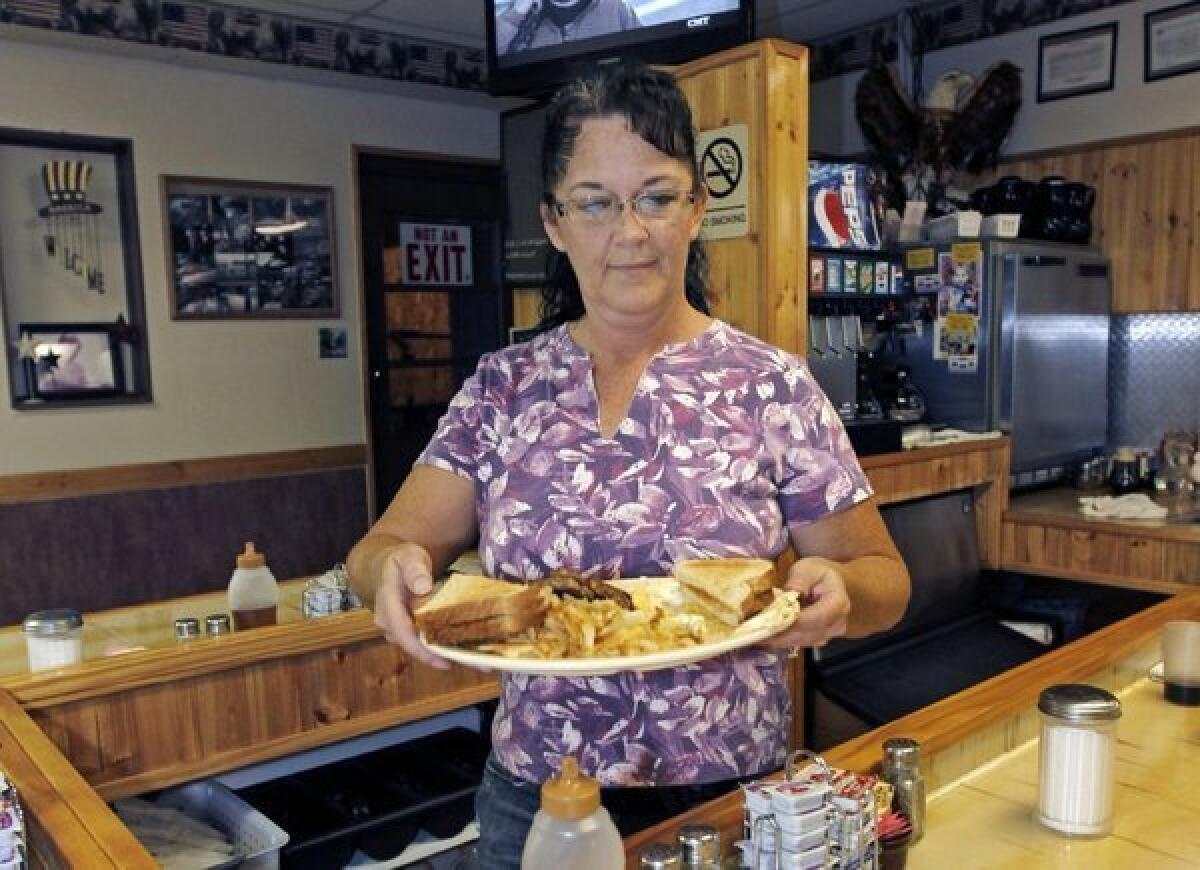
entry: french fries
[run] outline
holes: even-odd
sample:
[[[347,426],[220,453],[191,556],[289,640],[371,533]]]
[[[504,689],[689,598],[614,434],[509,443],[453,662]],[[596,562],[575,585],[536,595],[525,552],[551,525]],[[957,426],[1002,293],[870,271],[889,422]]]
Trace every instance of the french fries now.
[[[731,633],[730,627],[688,608],[666,608],[647,597],[634,595],[635,610],[625,610],[609,599],[590,601],[556,596],[542,627],[530,629],[505,642],[480,644],[478,651],[515,658],[578,658],[621,657],[659,652],[721,639]]]

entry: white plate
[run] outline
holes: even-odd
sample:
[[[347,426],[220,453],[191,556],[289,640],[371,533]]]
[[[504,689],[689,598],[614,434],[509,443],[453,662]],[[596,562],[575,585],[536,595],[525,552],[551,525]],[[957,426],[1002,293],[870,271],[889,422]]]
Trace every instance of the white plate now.
[[[600,676],[629,671],[649,671],[668,668],[703,660],[762,642],[791,625],[800,609],[796,592],[784,591],[765,609],[739,626],[731,635],[716,641],[669,650],[631,656],[551,659],[507,657],[453,646],[426,644],[431,651],[447,660],[473,667],[516,673],[565,676]],[[677,582],[668,578],[628,578],[613,582],[631,592],[640,586],[665,603],[676,604],[682,599]]]

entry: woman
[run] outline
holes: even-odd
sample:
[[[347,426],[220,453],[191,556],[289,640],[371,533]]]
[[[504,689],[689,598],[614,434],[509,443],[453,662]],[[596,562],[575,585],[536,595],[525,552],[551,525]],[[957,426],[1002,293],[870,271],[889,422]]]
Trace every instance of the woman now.
[[[431,666],[446,667],[414,634],[408,603],[476,539],[488,574],[532,580],[560,567],[601,575],[666,575],[677,558],[738,555],[774,558],[791,542],[801,555],[785,581],[807,603],[796,622],[769,645],[674,669],[587,679],[505,676],[493,729],[493,750],[477,800],[483,866],[516,867],[542,782],[569,753],[606,788],[603,800],[623,829],[711,797],[782,765],[790,710],[780,650],[821,645],[835,636],[875,632],[899,620],[908,598],[908,576],[878,513],[839,419],[800,360],[708,316],[697,237],[705,205],[687,102],[670,76],[641,67],[616,67],[566,87],[549,106],[543,148],[543,224],[558,257],[543,309],[548,329],[530,342],[486,356],[454,401],[434,438],[389,508],[350,556],[351,575],[389,639]]]

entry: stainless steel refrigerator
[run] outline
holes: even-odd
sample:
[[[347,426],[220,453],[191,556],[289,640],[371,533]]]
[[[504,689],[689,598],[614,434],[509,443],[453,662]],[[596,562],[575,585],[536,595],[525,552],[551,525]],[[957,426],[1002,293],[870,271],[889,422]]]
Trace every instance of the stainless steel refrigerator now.
[[[1016,241],[958,242],[911,248],[905,253],[916,298],[934,318],[916,337],[907,338],[904,361],[911,365],[913,380],[926,396],[929,420],[969,431],[1001,430],[1011,435],[1013,484],[1022,486],[1061,478],[1074,463],[1106,445],[1108,358],[1111,289],[1109,261],[1095,249],[1077,245]]]

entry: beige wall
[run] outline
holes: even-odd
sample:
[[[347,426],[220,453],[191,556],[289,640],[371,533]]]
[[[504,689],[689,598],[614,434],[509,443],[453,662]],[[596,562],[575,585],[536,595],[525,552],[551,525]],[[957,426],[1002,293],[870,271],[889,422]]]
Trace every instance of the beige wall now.
[[[484,98],[462,99],[445,89],[409,86],[420,97],[374,92],[380,86],[337,74],[323,74],[329,85],[262,78],[241,73],[255,62],[233,62],[229,73],[111,54],[0,40],[0,126],[131,138],[133,142],[154,402],[148,405],[17,412],[10,407],[6,383],[0,401],[0,474],[287,450],[365,442],[363,351],[360,345],[360,267],[356,243],[352,145],[473,158],[499,159],[499,110]],[[334,187],[341,317],[334,321],[178,322],[170,320],[159,184],[160,173],[327,185]],[[317,350],[318,326],[345,325],[350,343],[348,360],[319,360]],[[152,57],[168,57],[166,51],[150,49]]]
[[[1200,74],[1183,75],[1148,84],[1143,81],[1144,14],[1148,11],[1175,5],[1179,0],[1145,0],[1063,20],[1044,26],[930,53],[924,60],[927,87],[948,70],[958,68],[976,75],[998,60],[1008,59],[1023,69],[1024,101],[1004,152],[1014,154],[1196,126],[1200,124]],[[1041,36],[1103,24],[1118,21],[1115,86],[1112,91],[1037,104],[1038,41]],[[861,72],[815,83],[811,92],[812,147],[845,155],[860,153],[865,148],[853,112],[853,96]]]

